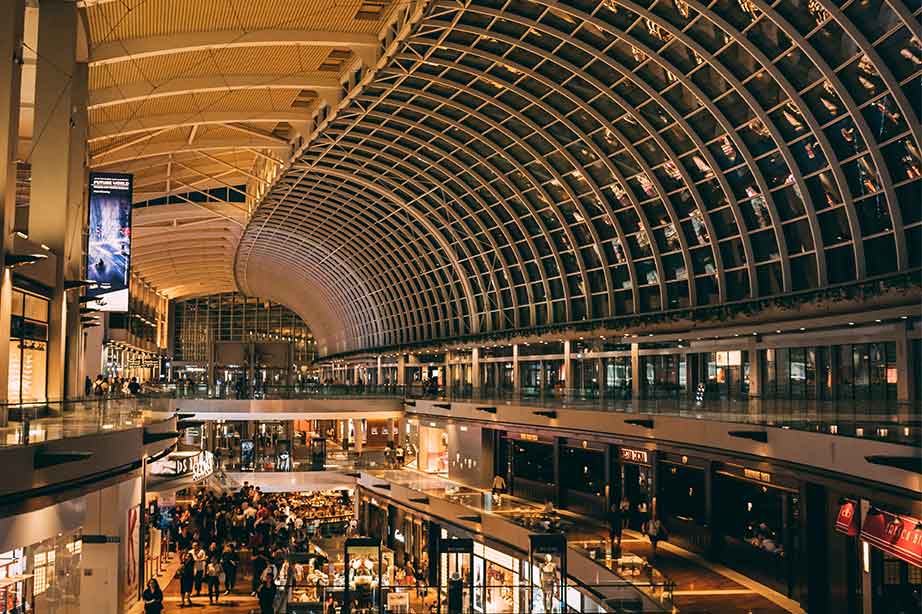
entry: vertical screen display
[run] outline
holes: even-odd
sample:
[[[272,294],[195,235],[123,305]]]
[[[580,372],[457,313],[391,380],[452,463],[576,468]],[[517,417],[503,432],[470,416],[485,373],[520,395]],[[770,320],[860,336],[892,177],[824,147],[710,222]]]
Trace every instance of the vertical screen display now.
[[[93,306],[104,311],[126,312],[128,308],[131,235],[132,177],[126,174],[104,173],[91,173],[89,179],[89,208],[87,262],[87,279],[96,284],[87,290],[89,295],[96,297],[97,301]]]

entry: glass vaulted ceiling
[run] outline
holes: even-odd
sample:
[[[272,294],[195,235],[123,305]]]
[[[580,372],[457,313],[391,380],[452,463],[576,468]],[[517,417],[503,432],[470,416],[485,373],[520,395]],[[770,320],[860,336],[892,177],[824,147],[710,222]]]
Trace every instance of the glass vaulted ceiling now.
[[[479,1],[434,3],[382,71],[337,115],[273,189],[252,219],[237,253],[237,279],[246,290],[302,306],[302,315],[327,325],[318,332],[321,354],[740,300],[816,288],[918,267],[922,242],[920,131],[922,56],[919,1],[721,0],[704,4],[689,0]],[[263,273],[284,266],[289,284]]]

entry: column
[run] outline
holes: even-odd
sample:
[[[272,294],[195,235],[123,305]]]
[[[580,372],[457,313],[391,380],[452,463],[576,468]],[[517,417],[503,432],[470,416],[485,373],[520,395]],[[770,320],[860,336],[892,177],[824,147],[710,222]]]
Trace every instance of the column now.
[[[597,358],[597,383],[598,397],[600,401],[604,401],[607,396],[607,377],[606,358]]]
[[[749,361],[749,398],[761,398],[763,388],[762,381],[762,365],[763,359],[762,352],[756,349],[756,345],[754,341],[749,341],[744,349],[748,351]]]
[[[24,13],[24,0],[0,0],[0,11],[5,17],[0,22],[0,57],[5,58],[0,64],[0,156],[0,245],[0,258],[4,258],[9,248],[15,216],[16,166],[20,107],[21,63],[11,59],[24,57],[22,45]],[[12,275],[4,265],[0,289],[0,402],[5,402],[8,398],[9,340],[11,309]],[[6,404],[0,403],[0,425],[5,427],[8,418]]]
[[[376,361],[376,385],[380,387],[384,385],[382,358],[379,354]]]
[[[512,363],[513,367],[512,371],[513,383],[513,394],[518,395],[521,391],[521,386],[519,364],[519,348],[518,344],[514,344],[513,347]]]
[[[641,395],[641,372],[640,365],[639,344],[635,342],[631,342],[631,353],[630,357],[631,361],[631,375],[632,397],[635,400],[640,399]]]
[[[554,480],[553,501],[554,506],[559,508],[562,502],[561,465],[561,448],[563,444],[563,438],[559,437],[554,437],[553,450],[552,456]]]
[[[911,350],[911,346],[907,336],[907,330],[905,324],[897,332],[895,341],[896,349],[896,371],[898,375],[897,386],[897,400],[900,402],[909,402],[912,398],[912,382],[913,376]]]
[[[471,387],[474,392],[479,392],[481,387],[480,356],[479,347],[473,347],[471,355]]]
[[[398,358],[397,375],[397,386],[406,386],[406,359],[405,355],[401,353]]]
[[[573,365],[571,355],[571,340],[565,340],[563,344],[563,352],[564,356],[563,361],[563,370],[562,374],[564,382],[564,388],[572,390],[576,385],[576,379],[572,371]]]
[[[47,245],[56,256],[56,281],[50,306],[47,381],[48,399],[53,400],[78,395],[82,382],[80,375],[80,326],[79,305],[73,292],[69,301],[64,289],[65,280],[82,278],[82,242],[86,216],[85,207],[87,116],[86,110],[88,65],[78,60],[78,30],[81,26],[76,3],[66,0],[44,0],[39,11],[39,50],[36,75],[31,194],[28,229],[30,240]]]

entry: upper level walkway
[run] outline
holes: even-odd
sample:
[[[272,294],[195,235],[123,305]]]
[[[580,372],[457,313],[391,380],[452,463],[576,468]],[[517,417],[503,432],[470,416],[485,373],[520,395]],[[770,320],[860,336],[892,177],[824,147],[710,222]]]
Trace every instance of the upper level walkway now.
[[[306,419],[314,414],[382,412],[395,415],[418,400],[432,401],[443,407],[455,403],[472,403],[487,409],[499,406],[515,406],[540,410],[599,411],[646,416],[670,416],[753,426],[782,428],[922,447],[922,407],[917,403],[900,403],[875,400],[807,401],[702,399],[625,399],[622,394],[604,394],[595,389],[522,390],[518,391],[455,389],[424,392],[420,386],[380,386],[323,385],[300,387],[268,387],[241,393],[192,385],[182,386],[171,385],[152,389],[136,397],[105,398],[99,397],[59,402],[0,405],[0,445],[19,445],[135,426],[141,421],[175,413],[189,413],[200,419],[220,414],[222,419],[260,419],[262,413],[270,413],[274,419]]]

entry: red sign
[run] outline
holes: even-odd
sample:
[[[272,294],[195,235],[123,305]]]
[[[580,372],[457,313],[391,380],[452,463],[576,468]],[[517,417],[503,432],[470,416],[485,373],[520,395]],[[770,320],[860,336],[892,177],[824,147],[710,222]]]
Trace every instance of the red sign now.
[[[922,567],[922,527],[919,520],[908,516],[893,514],[872,507],[866,516],[861,529],[860,538],[872,545],[892,555],[918,567]]]
[[[835,527],[836,530],[849,536],[856,536],[859,534],[858,519],[858,510],[857,503],[853,501],[845,501],[840,507],[836,520]]]

